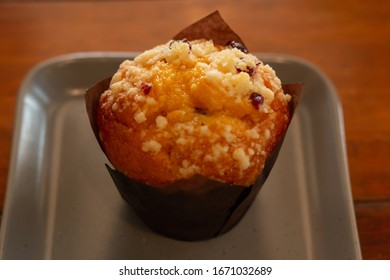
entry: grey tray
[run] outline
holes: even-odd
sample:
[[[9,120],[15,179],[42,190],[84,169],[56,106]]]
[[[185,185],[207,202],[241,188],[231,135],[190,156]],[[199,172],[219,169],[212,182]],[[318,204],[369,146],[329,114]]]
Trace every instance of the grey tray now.
[[[305,81],[306,85],[299,107],[289,129],[279,157],[268,180],[242,221],[227,234],[211,240],[196,242],[178,241],[155,234],[146,227],[119,196],[104,166],[107,161],[95,140],[87,119],[83,95],[86,89],[96,82],[112,75],[121,61],[133,57],[135,53],[77,53],[54,58],[35,67],[26,78],[19,92],[11,163],[8,180],[5,206],[0,233],[0,258],[5,259],[360,259],[361,255],[356,226],[347,165],[342,112],[336,91],[326,76],[314,66],[298,58],[276,54],[259,54],[260,58],[274,68],[284,83]]]

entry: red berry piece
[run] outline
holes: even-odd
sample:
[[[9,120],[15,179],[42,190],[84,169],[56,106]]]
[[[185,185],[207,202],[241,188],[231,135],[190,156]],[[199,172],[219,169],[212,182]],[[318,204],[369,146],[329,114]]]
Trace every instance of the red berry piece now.
[[[230,46],[230,47],[239,49],[240,50],[244,53],[248,53],[248,51],[245,46],[241,43],[234,41],[228,41],[226,45],[226,46]]]
[[[194,108],[196,113],[204,115],[207,115],[208,113],[208,111],[206,109],[198,107],[196,107]]]
[[[256,71],[255,67],[248,66],[247,65],[245,70],[244,70],[236,67],[237,72],[239,73],[243,72],[248,73],[248,74],[251,78],[255,73]]]
[[[247,70],[244,72],[247,72],[251,78],[253,75],[254,75],[256,70],[255,67],[247,66]]]
[[[260,109],[259,108],[264,102],[264,97],[260,94],[256,92],[253,92],[250,96],[251,103],[256,109]]]
[[[151,89],[151,85],[146,83],[141,83],[141,89],[144,93],[144,94],[148,95],[150,93]]]

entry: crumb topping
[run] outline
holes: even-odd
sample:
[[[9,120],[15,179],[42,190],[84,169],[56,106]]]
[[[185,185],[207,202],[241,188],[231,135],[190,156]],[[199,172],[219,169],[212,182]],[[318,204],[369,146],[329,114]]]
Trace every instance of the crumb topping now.
[[[245,152],[243,148],[236,148],[233,153],[233,155],[232,153],[233,159],[237,160],[240,170],[241,171],[245,170],[246,169],[250,166],[250,158]]]
[[[142,145],[142,150],[145,152],[150,152],[157,153],[159,152],[161,148],[161,144],[158,142],[154,140],[147,140],[149,141],[145,141]]]
[[[101,96],[101,107],[108,112],[105,116],[116,122],[121,129],[126,128],[133,138],[140,140],[133,143],[137,155],[163,160],[169,165],[169,170],[178,170],[169,175],[175,180],[186,178],[199,174],[222,181],[245,185],[251,184],[263,166],[265,159],[270,152],[268,141],[277,135],[281,120],[289,120],[287,109],[283,109],[283,117],[279,117],[281,108],[289,102],[290,96],[283,93],[280,81],[271,67],[264,64],[255,56],[233,43],[223,46],[214,45],[212,40],[172,40],[140,54],[133,61],[129,60],[124,61],[112,78],[110,88]],[[103,139],[110,139],[103,134]],[[107,142],[108,151],[111,143]]]
[[[166,118],[162,116],[157,116],[155,122],[156,120],[156,124],[157,128],[162,129],[163,129],[167,126],[168,122]]]

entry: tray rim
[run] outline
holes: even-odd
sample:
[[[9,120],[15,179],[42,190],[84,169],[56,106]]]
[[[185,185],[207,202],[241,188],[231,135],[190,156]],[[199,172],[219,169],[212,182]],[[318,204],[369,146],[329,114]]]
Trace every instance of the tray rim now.
[[[6,225],[8,222],[9,213],[11,210],[11,200],[15,191],[14,180],[16,173],[18,149],[21,140],[20,133],[20,128],[22,123],[23,99],[27,92],[28,85],[33,81],[38,72],[47,67],[60,62],[87,59],[105,59],[127,57],[131,58],[139,54],[139,51],[132,51],[128,52],[118,51],[88,51],[86,52],[76,52],[55,56],[42,61],[31,68],[22,81],[18,90],[13,130],[11,154],[9,168],[7,176],[5,198],[0,227],[0,259],[2,259],[5,242]],[[343,190],[348,206],[348,214],[352,228],[353,240],[356,255],[357,259],[362,259],[362,256],[356,219],[349,172],[343,112],[341,101],[336,88],[332,82],[328,77],[318,66],[303,58],[289,54],[266,52],[254,52],[253,54],[263,60],[277,62],[292,61],[305,66],[316,73],[324,82],[329,89],[330,97],[332,101],[336,106],[337,122],[337,131],[339,134],[338,148],[341,153],[341,167],[344,174],[343,179],[344,186]]]

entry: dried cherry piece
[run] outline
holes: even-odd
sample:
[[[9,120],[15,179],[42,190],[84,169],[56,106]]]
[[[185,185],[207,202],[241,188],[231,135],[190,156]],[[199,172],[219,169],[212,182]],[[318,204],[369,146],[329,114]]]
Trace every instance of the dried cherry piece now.
[[[151,89],[152,86],[150,84],[146,83],[142,82],[144,83],[141,83],[141,89],[144,93],[144,94],[148,95],[150,93]]]
[[[247,66],[246,65],[246,70],[241,69],[236,67],[236,69],[238,73],[242,72],[249,73],[247,74],[251,77],[255,74],[256,70],[256,68],[255,67]]]
[[[264,97],[260,94],[256,92],[253,92],[250,96],[251,104],[257,109],[259,109],[260,105],[262,105],[264,102]]]
[[[194,108],[196,113],[204,115],[207,115],[208,113],[208,111],[206,109],[198,107],[196,107]]]
[[[242,43],[234,41],[228,41],[226,44],[226,46],[230,46],[230,47],[239,49],[240,50],[244,53],[248,53],[248,51],[244,45]]]

